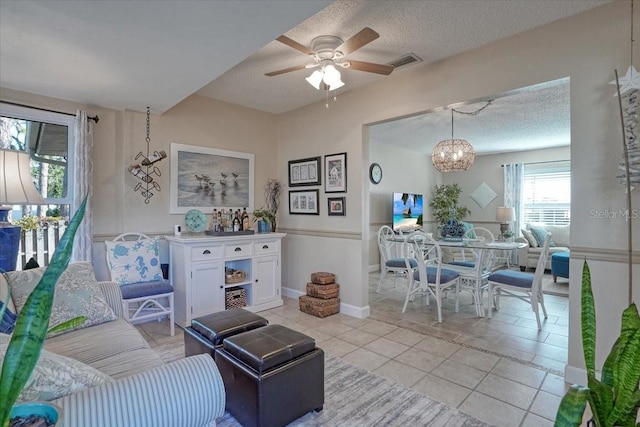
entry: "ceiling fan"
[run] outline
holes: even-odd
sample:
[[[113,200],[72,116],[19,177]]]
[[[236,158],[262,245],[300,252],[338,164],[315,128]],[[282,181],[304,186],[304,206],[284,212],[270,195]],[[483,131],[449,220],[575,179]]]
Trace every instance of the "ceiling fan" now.
[[[346,41],[336,36],[328,35],[319,36],[313,39],[309,48],[284,35],[279,36],[276,40],[311,57],[313,62],[266,73],[265,76],[275,76],[294,71],[319,67],[307,80],[310,84],[320,90],[320,83],[324,83],[324,89],[333,90],[345,85],[340,79],[340,75],[335,66],[373,73],[387,75],[393,71],[394,67],[390,65],[351,60],[346,59],[347,56],[378,38],[379,34],[370,28],[366,27]]]

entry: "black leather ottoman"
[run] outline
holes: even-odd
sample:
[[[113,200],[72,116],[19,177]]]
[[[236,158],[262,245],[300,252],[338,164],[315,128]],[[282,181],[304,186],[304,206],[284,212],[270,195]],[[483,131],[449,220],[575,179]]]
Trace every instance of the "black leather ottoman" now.
[[[226,391],[226,410],[232,415],[245,427],[254,426],[274,427],[286,425],[312,410],[321,411],[324,403],[324,351],[316,347],[313,339],[303,334],[280,325],[269,325],[224,339],[222,347],[216,349],[216,361],[224,382]]]
[[[184,328],[185,354],[186,357],[193,355],[206,353],[211,355],[215,360],[215,348],[220,347],[225,339],[234,335],[268,325],[268,321],[264,318],[258,315],[244,309],[230,309],[193,319],[190,327]]]

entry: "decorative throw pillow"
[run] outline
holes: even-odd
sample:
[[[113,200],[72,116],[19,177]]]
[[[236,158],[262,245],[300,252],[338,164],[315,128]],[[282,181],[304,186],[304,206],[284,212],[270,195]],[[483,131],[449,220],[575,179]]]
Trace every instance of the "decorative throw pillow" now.
[[[538,247],[543,247],[546,239],[547,232],[548,231],[541,227],[533,227],[529,226],[530,230],[533,235],[538,243]],[[555,244],[555,243],[551,239],[549,246],[554,248]]]
[[[29,401],[49,401],[93,387],[114,381],[111,377],[90,366],[71,358],[55,354],[43,349],[37,364],[18,398],[18,402]],[[0,365],[2,365],[11,336],[7,335],[0,335]]]
[[[475,233],[473,232],[467,234],[467,232],[468,232],[474,228],[473,224],[467,222],[461,221],[461,225],[462,224],[464,228],[464,232],[467,237],[471,239],[475,239],[476,237]]]
[[[7,306],[4,312],[3,316],[0,320],[0,334],[11,334],[14,328],[17,318],[16,314],[12,313]],[[0,312],[4,306],[4,303],[0,301]]]
[[[528,242],[530,246],[530,247],[534,248],[538,247],[538,243],[535,237],[529,230],[525,229],[521,229],[521,231],[524,237]]]
[[[60,277],[56,285],[54,298],[49,327],[55,326],[79,316],[84,316],[88,319],[75,330],[113,320],[117,318],[107,303],[104,295],[98,285],[90,262],[75,262],[70,264]],[[46,268],[42,267],[25,271],[9,272],[5,274],[10,285],[12,298],[19,313],[28,297],[40,280]],[[48,335],[50,336],[60,334],[62,332]]]
[[[160,263],[159,252],[159,243],[157,238],[152,238],[133,241],[106,241],[107,255],[107,262],[112,280],[122,285],[134,283],[154,281],[162,281],[163,277]]]

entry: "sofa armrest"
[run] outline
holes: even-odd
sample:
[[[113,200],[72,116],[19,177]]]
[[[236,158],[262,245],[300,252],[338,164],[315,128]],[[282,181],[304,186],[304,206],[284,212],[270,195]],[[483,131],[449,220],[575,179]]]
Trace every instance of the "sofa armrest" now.
[[[518,243],[524,243],[527,245],[523,248],[518,249],[518,265],[522,267],[526,267],[527,265],[527,259],[530,246],[528,240],[523,237],[517,237],[514,241]]]
[[[123,317],[123,305],[122,296],[121,292],[120,287],[116,282],[108,281],[97,282],[105,297],[106,301],[115,314],[119,317]]]
[[[202,427],[214,424],[215,419],[224,415],[225,407],[225,391],[222,379],[217,367],[210,355],[203,354],[185,358],[163,366],[61,398],[51,402],[62,407],[64,427],[112,427],[117,426],[140,427]]]

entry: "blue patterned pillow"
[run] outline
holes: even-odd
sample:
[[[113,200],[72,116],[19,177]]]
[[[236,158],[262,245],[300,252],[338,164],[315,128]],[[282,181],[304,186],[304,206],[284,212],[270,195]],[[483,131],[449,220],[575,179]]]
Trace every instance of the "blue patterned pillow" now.
[[[111,280],[123,285],[127,284],[163,280],[159,254],[159,243],[157,238],[152,238],[133,241],[118,242],[108,241],[105,242],[107,250],[107,262],[111,277]]]
[[[14,328],[16,322],[17,316],[8,309],[10,308],[7,307],[2,318],[0,321],[0,333],[5,334],[11,334]],[[4,302],[0,301],[0,312],[4,306]]]
[[[547,232],[548,231],[543,228],[539,227],[530,227],[530,230],[533,235],[537,241],[539,247],[543,247],[545,242]],[[550,247],[554,247],[556,246],[553,240],[551,240],[549,246]]]
[[[91,262],[83,261],[70,263],[57,282],[49,324],[52,327],[79,316],[85,316],[86,320],[74,330],[114,320],[117,318],[107,303],[104,295],[97,283]],[[21,271],[14,271],[6,273],[6,278],[11,290],[11,295],[18,313],[22,310],[33,289],[37,286],[45,271],[45,267]],[[65,332],[60,332],[47,335],[50,337]]]

